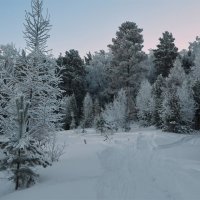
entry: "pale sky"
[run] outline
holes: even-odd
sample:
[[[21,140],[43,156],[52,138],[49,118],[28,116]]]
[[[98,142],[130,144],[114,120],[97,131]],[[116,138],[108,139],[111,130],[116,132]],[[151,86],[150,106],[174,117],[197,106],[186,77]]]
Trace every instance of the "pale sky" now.
[[[158,43],[158,38],[161,37],[164,31],[168,31],[172,33],[176,40],[175,42],[179,50],[188,47],[189,42],[194,41],[196,36],[200,35],[200,14],[199,10],[200,6],[200,0],[44,0],[44,7],[48,9],[51,16],[51,23],[53,26],[50,33],[51,37],[48,42],[49,49],[53,49],[53,53],[56,57],[60,52],[64,54],[65,51],[71,49],[77,49],[83,57],[89,51],[93,52],[102,49],[107,50],[107,45],[110,44],[113,37],[121,24],[126,21],[132,21],[136,23],[138,27],[143,28],[144,44],[144,49],[146,52],[151,48],[155,48]],[[31,0],[0,0],[0,44],[5,44],[13,42],[17,48],[25,48],[25,42],[23,38],[23,27],[25,12],[25,10],[30,10],[30,4]]]

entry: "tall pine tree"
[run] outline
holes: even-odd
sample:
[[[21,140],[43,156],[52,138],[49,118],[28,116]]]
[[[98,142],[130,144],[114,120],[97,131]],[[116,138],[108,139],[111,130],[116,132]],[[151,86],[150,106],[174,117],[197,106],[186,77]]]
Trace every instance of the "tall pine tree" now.
[[[163,77],[167,77],[171,68],[172,68],[175,60],[178,54],[178,49],[175,45],[174,43],[175,39],[173,37],[172,33],[169,33],[167,30],[165,33],[164,31],[162,38],[159,38],[160,43],[157,45],[157,49],[155,49],[153,50],[155,59],[154,60],[156,71],[157,76],[161,74]]]
[[[110,95],[116,94],[116,92],[121,88],[125,88],[127,93],[129,114],[129,117],[131,117],[131,113],[133,109],[133,103],[139,88],[139,86],[143,77],[143,69],[140,64],[146,56],[142,50],[143,46],[143,40],[142,29],[137,27],[136,23],[127,21],[123,23],[119,28],[119,31],[116,32],[116,38],[112,39],[113,44],[108,45],[112,53],[113,57],[111,65],[110,80]]]

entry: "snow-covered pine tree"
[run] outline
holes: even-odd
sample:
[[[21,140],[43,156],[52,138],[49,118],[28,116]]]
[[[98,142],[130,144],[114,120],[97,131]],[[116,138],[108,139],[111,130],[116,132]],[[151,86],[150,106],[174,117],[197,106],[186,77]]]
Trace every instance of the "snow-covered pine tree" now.
[[[144,80],[141,84],[138,94],[136,98],[136,102],[137,114],[139,122],[143,125],[148,126],[152,124],[153,120],[154,106],[154,102],[152,96],[152,87],[148,80]]]
[[[162,117],[163,125],[162,127],[164,131],[175,132],[177,133],[180,132],[181,128],[180,123],[181,125],[181,119],[180,110],[179,99],[176,93],[177,89],[178,88],[172,87],[174,88],[167,89],[167,90],[163,92],[163,97],[164,99],[162,105],[162,111],[161,115]]]
[[[175,65],[170,71],[169,77],[166,80],[166,87],[163,93],[162,116],[163,124],[163,128],[165,131],[178,132],[176,133],[188,132],[191,130],[195,109],[195,105],[193,100],[191,88],[188,83],[187,77],[181,64],[180,60],[176,60]],[[189,107],[190,111],[187,111]]]
[[[153,123],[156,127],[161,128],[162,126],[162,122],[163,124],[161,116],[162,108],[163,97],[162,94],[165,87],[165,79],[161,76],[163,75],[159,75],[156,80],[152,87],[152,95],[154,103],[153,121]]]
[[[28,109],[29,111],[30,104],[24,102],[24,98],[25,97],[21,96],[16,99],[16,112],[15,112],[17,116],[15,120],[16,125],[12,132],[6,141],[0,141],[0,149],[3,149],[4,157],[0,161],[0,168],[3,170],[8,170],[12,174],[10,178],[15,184],[15,189],[23,188],[24,187],[28,187],[35,183],[38,176],[34,171],[34,167],[40,165],[45,167],[51,164],[45,157],[45,155],[41,148],[40,144],[35,139],[28,128],[29,119]]]
[[[87,93],[84,99],[83,106],[83,112],[82,127],[84,128],[88,128],[92,126],[93,122],[94,115],[93,110],[93,101],[89,93]]]
[[[25,19],[25,27],[24,36],[26,40],[27,46],[29,53],[26,58],[26,64],[20,72],[23,74],[22,80],[24,80],[19,83],[18,87],[25,96],[26,99],[30,101],[30,112],[29,128],[35,136],[41,139],[43,138],[51,132],[59,128],[58,121],[61,121],[62,115],[58,112],[60,109],[60,103],[62,96],[61,91],[58,86],[61,80],[57,72],[56,62],[48,52],[47,47],[47,40],[50,36],[49,35],[49,31],[51,27],[48,14],[44,18],[43,11],[43,0],[31,0],[31,12],[26,12]]]
[[[47,39],[50,37],[49,32],[51,28],[50,21],[50,17],[48,13],[47,13],[45,17],[43,14],[43,0],[31,0],[31,12],[26,11],[24,27],[25,27],[24,36],[27,44],[27,48],[31,53],[40,54],[48,51],[46,49],[47,47]]]
[[[25,100],[30,102],[29,112],[30,118],[28,128],[37,139],[42,140],[51,132],[59,128],[60,128],[58,122],[60,122],[62,118],[62,114],[59,112],[61,108],[62,94],[58,86],[60,82],[60,78],[56,71],[56,61],[48,54],[46,49],[47,39],[49,36],[48,32],[51,26],[49,24],[49,17],[45,18],[43,17],[42,0],[32,0],[32,12],[26,12],[25,22],[25,32],[24,32],[27,43],[28,55],[23,51],[21,56],[13,47],[10,46],[4,49],[0,63],[0,75],[1,73],[0,82],[1,91],[0,104],[1,113],[0,118],[3,125],[1,132],[9,135],[13,129],[13,110],[15,107],[15,99],[17,94],[22,93],[24,96]]]
[[[117,95],[112,102],[106,105],[104,110],[102,112],[103,121],[105,122],[104,124],[105,130],[106,130],[112,133],[113,132],[120,130],[127,130],[128,128],[127,111],[127,100],[126,93],[124,89],[121,89],[118,93]]]

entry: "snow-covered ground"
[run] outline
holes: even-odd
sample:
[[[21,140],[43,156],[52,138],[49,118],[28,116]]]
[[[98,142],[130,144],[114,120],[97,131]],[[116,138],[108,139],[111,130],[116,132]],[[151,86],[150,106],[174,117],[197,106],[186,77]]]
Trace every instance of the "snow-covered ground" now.
[[[4,179],[6,175],[2,173],[0,175],[0,199],[3,200],[84,200],[106,199],[111,200],[163,200],[167,199],[178,200],[199,200],[200,196],[200,135],[181,135],[170,133],[163,133],[153,128],[142,128],[134,127],[130,133],[118,133],[112,136],[111,140],[105,141],[103,137],[95,133],[91,128],[87,134],[80,134],[70,131],[62,132],[58,133],[59,143],[66,142],[65,154],[61,157],[59,162],[46,169],[39,169],[40,178],[38,183],[31,188],[15,192],[13,189],[13,184]]]

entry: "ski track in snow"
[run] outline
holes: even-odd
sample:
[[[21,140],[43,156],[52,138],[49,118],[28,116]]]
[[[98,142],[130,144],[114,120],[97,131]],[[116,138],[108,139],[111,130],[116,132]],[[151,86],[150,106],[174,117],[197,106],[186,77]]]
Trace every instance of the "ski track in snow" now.
[[[190,192],[189,195],[193,195],[193,199],[197,199],[196,193],[199,193],[197,187],[193,184],[198,184],[186,174],[182,173],[179,163],[169,159],[163,158],[159,151],[169,148],[172,148],[192,140],[192,136],[184,136],[172,143],[161,145],[156,145],[155,135],[147,135],[140,133],[136,135],[135,143],[129,144],[126,148],[112,147],[104,151],[100,156],[101,164],[104,169],[104,174],[99,180],[97,186],[97,191],[98,199],[121,199],[125,200],[134,199],[145,200],[150,199],[154,200],[159,199],[181,200],[190,198],[188,196],[184,196],[183,190]],[[194,187],[191,192],[187,182],[191,182]]]
[[[16,192],[11,192],[11,183],[6,181],[2,184],[0,179],[0,200],[21,200],[25,199],[34,200],[44,200],[48,199],[57,200],[91,200],[180,200],[199,200],[200,194],[199,186],[200,182],[200,156],[200,137],[196,136],[165,133],[153,129],[138,129],[131,133],[121,133],[113,135],[112,139],[104,142],[102,137],[96,134],[90,134],[78,135],[70,134],[66,137],[65,133],[61,134],[60,142],[66,138],[67,144],[66,150],[67,154],[57,163],[51,168],[45,169],[41,171],[41,181],[33,187],[27,190]],[[88,141],[84,145],[84,139]],[[33,198],[29,198],[32,194]],[[4,184],[5,187],[1,188]]]

